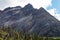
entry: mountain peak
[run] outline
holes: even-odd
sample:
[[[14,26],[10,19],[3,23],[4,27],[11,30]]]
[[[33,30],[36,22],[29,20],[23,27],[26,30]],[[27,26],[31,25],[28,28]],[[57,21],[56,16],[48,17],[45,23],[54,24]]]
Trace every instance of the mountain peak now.
[[[40,7],[40,9],[45,9],[42,7]]]
[[[49,13],[42,7],[40,7],[39,11],[42,13],[43,12]]]
[[[28,9],[32,9],[33,7],[30,3],[28,4],[23,8]]]
[[[7,7],[9,8],[6,8],[2,11],[5,11],[13,8],[11,7]]]
[[[29,3],[24,7],[31,7],[33,6]]]

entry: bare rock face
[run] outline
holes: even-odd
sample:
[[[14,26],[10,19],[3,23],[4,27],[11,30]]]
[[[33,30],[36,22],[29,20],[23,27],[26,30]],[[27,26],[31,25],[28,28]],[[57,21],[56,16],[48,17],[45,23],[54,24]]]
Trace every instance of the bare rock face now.
[[[41,7],[42,8],[38,9],[32,8],[34,7],[30,4],[27,5],[23,8],[19,6],[15,7],[9,7],[3,10],[2,13],[0,10],[0,26],[10,27],[17,30],[21,31],[25,31],[30,34],[33,34],[43,36],[60,36],[60,21],[59,21],[54,17],[48,13],[45,9]]]

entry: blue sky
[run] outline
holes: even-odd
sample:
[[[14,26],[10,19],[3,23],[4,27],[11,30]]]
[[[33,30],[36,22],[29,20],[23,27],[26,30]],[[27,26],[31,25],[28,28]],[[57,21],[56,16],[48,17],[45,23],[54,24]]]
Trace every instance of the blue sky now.
[[[60,0],[52,0],[51,4],[52,2],[52,6],[47,7],[47,10],[49,10],[51,14],[59,20],[60,20]]]
[[[0,0],[0,9],[2,10],[8,7],[12,7],[19,6],[23,7],[29,3],[33,5],[33,7],[39,9],[41,7],[45,8],[50,14],[59,20],[60,20],[60,0]]]
[[[53,7],[60,11],[60,0],[55,0],[57,1],[53,0],[52,3],[52,7]]]
[[[59,12],[60,14],[60,0],[52,0],[52,6],[49,6],[48,9],[56,8]]]

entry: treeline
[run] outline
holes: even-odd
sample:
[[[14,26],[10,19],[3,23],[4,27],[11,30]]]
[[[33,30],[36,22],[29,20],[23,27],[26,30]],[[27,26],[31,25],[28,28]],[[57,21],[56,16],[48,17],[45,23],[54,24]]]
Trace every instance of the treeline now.
[[[54,38],[50,37],[43,37],[37,36],[33,34],[28,34],[25,32],[21,32],[13,29],[9,27],[5,28],[6,27],[2,27],[1,29],[0,27],[0,40],[60,40],[59,38],[52,37]]]

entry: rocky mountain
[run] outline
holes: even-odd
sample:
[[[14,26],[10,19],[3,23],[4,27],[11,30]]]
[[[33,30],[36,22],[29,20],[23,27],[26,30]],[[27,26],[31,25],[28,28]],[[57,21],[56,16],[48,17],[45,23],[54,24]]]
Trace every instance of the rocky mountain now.
[[[39,9],[32,8],[34,7],[30,4],[27,4],[26,6],[22,8],[23,7],[18,6],[14,7],[9,7],[5,9],[2,11],[0,11],[0,27],[4,26],[5,27],[10,27],[17,30],[22,31],[24,31],[30,34],[33,34],[43,36],[50,36],[48,37],[53,36],[60,36],[60,21],[59,21],[54,17],[51,15],[42,7]]]

